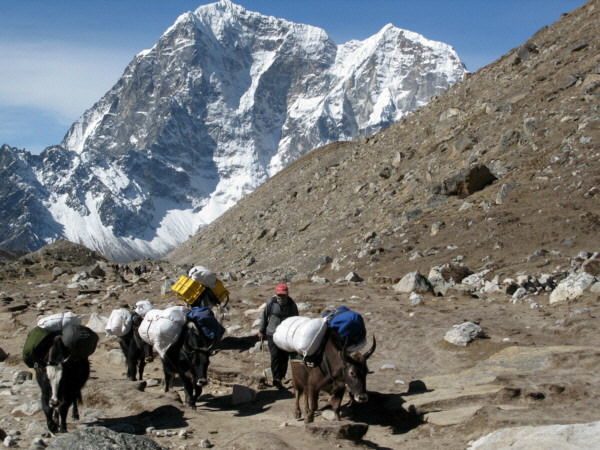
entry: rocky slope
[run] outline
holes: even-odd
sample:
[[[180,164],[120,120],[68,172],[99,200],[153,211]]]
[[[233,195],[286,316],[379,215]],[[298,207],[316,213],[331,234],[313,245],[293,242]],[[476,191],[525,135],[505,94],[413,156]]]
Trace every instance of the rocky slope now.
[[[314,274],[335,280],[354,270],[362,277],[386,277],[390,280],[417,269],[426,275],[433,266],[459,259],[473,271],[492,269],[487,278],[513,276],[526,269],[531,273],[562,271],[570,258],[581,251],[594,252],[600,248],[599,184],[600,42],[594,28],[600,17],[598,1],[592,1],[537,32],[529,41],[462,81],[418,111],[373,136],[357,142],[332,143],[295,161],[167,257],[171,261],[203,264],[221,270],[248,271],[254,279],[310,279]]]
[[[61,237],[84,244],[116,260],[124,261],[147,256],[158,257],[182,243],[202,225],[210,222],[242,197],[296,158],[325,143],[368,135],[389,126],[462,78],[465,69],[452,47],[388,25],[369,39],[337,46],[323,30],[251,12],[226,0],[181,15],[152,48],[137,55],[114,86],[71,127],[61,145],[46,149],[40,156],[3,146],[0,155],[0,192],[5,192],[1,206],[6,213],[0,220],[0,246],[32,250]]]

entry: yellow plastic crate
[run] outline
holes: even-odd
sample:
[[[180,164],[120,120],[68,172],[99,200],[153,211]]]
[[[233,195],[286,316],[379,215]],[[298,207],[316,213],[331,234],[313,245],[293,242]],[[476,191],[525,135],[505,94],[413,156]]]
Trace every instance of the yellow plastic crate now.
[[[190,305],[192,305],[197,299],[204,290],[206,288],[202,284],[184,275],[182,275],[179,279],[176,284],[170,288],[176,293],[176,295]]]
[[[225,302],[229,295],[229,293],[220,280],[216,281],[215,286],[212,290],[215,295],[219,301],[219,303],[221,303]]]

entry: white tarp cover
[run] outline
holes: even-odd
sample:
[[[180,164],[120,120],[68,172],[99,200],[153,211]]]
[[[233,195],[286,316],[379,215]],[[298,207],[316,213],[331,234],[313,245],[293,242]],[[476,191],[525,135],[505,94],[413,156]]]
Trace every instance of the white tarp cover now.
[[[188,308],[184,306],[172,306],[164,310],[154,309],[147,312],[139,328],[139,335],[145,342],[153,346],[162,359],[170,346],[176,342],[185,323],[186,325]]]
[[[107,335],[112,335],[120,337],[125,336],[131,330],[132,326],[132,316],[129,310],[123,308],[113,310],[107,322],[105,330]]]
[[[276,345],[281,349],[290,352],[296,352],[304,357],[312,355],[318,350],[327,329],[327,323],[325,318],[321,318],[311,319],[307,317],[295,316],[283,320],[274,333],[273,338]]]
[[[209,288],[214,289],[217,278],[214,272],[202,266],[196,266],[189,270],[188,276],[194,280]]]
[[[83,315],[77,315],[70,311],[65,313],[59,313],[39,318],[37,322],[37,326],[48,331],[52,332],[61,331],[65,326],[74,325],[80,325],[83,319]]]
[[[149,300],[143,300],[137,302],[134,309],[135,313],[144,318],[147,312],[153,309],[154,309],[154,307]]]

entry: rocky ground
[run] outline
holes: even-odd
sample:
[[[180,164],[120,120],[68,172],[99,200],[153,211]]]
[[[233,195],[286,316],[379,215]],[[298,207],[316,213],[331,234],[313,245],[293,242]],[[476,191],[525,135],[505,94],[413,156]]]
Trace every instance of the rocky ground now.
[[[92,263],[81,247],[63,242],[45,248],[44,261],[31,254],[8,264],[19,276],[4,276],[0,298],[0,347],[9,355],[0,365],[0,427],[7,435],[4,442],[21,447],[51,445],[61,448],[68,444],[47,432],[39,401],[39,389],[21,358],[23,342],[39,316],[68,310],[85,315],[84,323],[98,330],[102,340],[92,358],[92,374],[84,392],[80,421],[69,420],[70,439],[76,438],[75,430],[98,433],[96,426],[146,437],[167,448],[192,448],[209,445],[219,448],[313,448],[350,447],[415,448],[461,448],[493,431],[507,427],[586,423],[600,420],[596,406],[600,396],[597,368],[600,359],[598,325],[600,285],[591,273],[597,270],[597,255],[583,254],[570,257],[563,277],[550,282],[524,275],[517,279],[482,283],[478,272],[460,281],[454,279],[462,266],[456,262],[425,276],[409,273],[395,284],[384,285],[361,281],[324,282],[318,279],[290,283],[290,292],[304,315],[316,317],[322,310],[344,304],[361,313],[366,320],[369,335],[377,335],[377,350],[368,363],[373,373],[368,377],[369,403],[350,411],[345,406],[342,423],[332,422],[325,395],[321,400],[321,410],[311,427],[293,418],[293,390],[280,392],[270,387],[264,371],[268,366],[268,352],[257,349],[256,322],[262,305],[272,295],[274,284],[251,281],[243,273],[225,274],[232,301],[222,321],[228,330],[220,352],[211,359],[210,382],[194,411],[182,405],[183,391],[181,385],[166,395],[161,385],[163,374],[158,360],[146,366],[145,385],[125,380],[126,368],[117,343],[100,333],[112,309],[148,298],[157,308],[180,303],[168,288],[187,269],[161,261],[143,261],[148,270],[139,277],[113,271],[104,260]],[[482,334],[463,347],[444,340],[448,330],[467,321],[481,325]],[[577,288],[575,279],[587,279],[591,284]]]
[[[163,260],[138,262],[149,270],[138,276],[114,272],[100,255],[63,240],[29,255],[0,252],[0,347],[9,355],[0,365],[0,425],[9,444],[69,446],[46,432],[36,384],[29,379],[20,355],[26,336],[39,315],[68,310],[86,315],[84,322],[99,328],[113,309],[147,299],[160,308],[179,302],[168,288],[193,265],[201,264],[215,270],[230,290],[232,300],[223,320],[228,330],[220,353],[211,358],[210,381],[195,411],[181,406],[182,387],[167,395],[161,391],[162,372],[158,361],[146,367],[147,385],[125,381],[125,368],[116,342],[104,337],[91,359],[93,373],[85,389],[80,421],[70,423],[70,429],[100,435],[110,430],[145,435],[164,447],[287,448],[373,447],[392,448],[485,448],[566,446],[593,447],[600,434],[598,399],[600,260],[599,174],[600,112],[599,0],[592,0],[534,35],[529,41],[455,86],[420,110],[381,133],[360,142],[330,144],[295,161]],[[256,347],[257,320],[261,308],[280,281],[287,281],[303,315],[316,316],[326,308],[344,304],[364,315],[370,335],[377,335],[377,350],[369,362],[370,402],[345,413],[341,424],[331,422],[325,399],[312,427],[292,418],[293,394],[272,389],[264,375],[269,355]],[[455,326],[468,322],[473,335],[463,336]],[[138,448],[152,448],[147,440],[136,444]],[[489,433],[509,428],[482,440]]]

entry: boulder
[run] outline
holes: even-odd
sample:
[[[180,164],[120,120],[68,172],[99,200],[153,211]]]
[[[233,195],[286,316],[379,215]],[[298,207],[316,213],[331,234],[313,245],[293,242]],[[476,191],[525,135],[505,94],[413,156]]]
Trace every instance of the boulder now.
[[[396,292],[407,293],[415,292],[419,293],[430,292],[434,289],[429,281],[429,280],[417,271],[406,274],[397,284],[392,286]]]
[[[558,448],[600,448],[600,422],[589,422],[591,423],[561,425],[527,426],[508,428],[495,431],[471,443],[468,449],[487,449],[485,450],[512,448],[527,449]]]
[[[472,274],[468,267],[461,263],[453,262],[437,266],[432,267],[427,278],[434,287],[443,282],[461,283],[463,279]]]
[[[123,433],[119,433],[103,427],[93,426],[94,427],[81,428],[66,434],[60,435],[46,448],[60,450],[68,448],[72,449],[85,448],[107,449],[112,448],[117,448],[125,450],[129,449],[134,450],[158,450],[163,448],[154,441],[146,437]]]
[[[463,169],[451,177],[445,180],[442,184],[437,186],[434,190],[434,194],[440,194],[448,196],[456,195],[462,197],[470,195],[483,189],[497,179],[485,165],[476,165],[472,167]]]
[[[30,371],[26,370],[20,370],[16,372],[15,372],[12,379],[12,382],[17,385],[22,384],[26,381],[28,380],[32,380],[32,374]]]
[[[363,280],[359,275],[354,272],[351,272],[346,275],[345,280],[349,282],[362,282]]]
[[[549,303],[551,304],[575,299],[582,295],[584,291],[596,282],[595,277],[588,273],[584,272],[570,275],[561,282],[558,285],[550,295]]]
[[[256,397],[256,391],[248,387],[238,384],[234,384],[232,394],[232,405],[234,406],[238,405],[252,402]]]
[[[369,425],[364,423],[336,423],[334,424],[329,424],[307,425],[306,430],[314,435],[336,439],[344,439],[359,442],[368,431]]]
[[[31,416],[42,410],[41,400],[33,400],[23,404],[16,407],[11,410],[11,414],[16,417]]]
[[[0,362],[3,362],[8,358],[8,354],[1,348],[0,349]]]
[[[110,364],[117,365],[121,365],[125,364],[126,360],[126,359],[123,353],[120,349],[113,349],[108,352],[107,361]]]
[[[454,345],[461,346],[465,346],[476,338],[484,335],[482,328],[478,325],[472,322],[466,322],[459,325],[454,325],[452,329],[447,332],[444,338],[444,340]]]
[[[86,326],[92,330],[97,333],[104,333],[106,329],[106,326],[108,322],[108,318],[100,315],[96,313],[92,313],[88,322]]]

